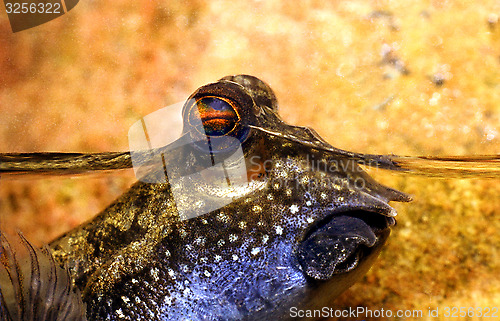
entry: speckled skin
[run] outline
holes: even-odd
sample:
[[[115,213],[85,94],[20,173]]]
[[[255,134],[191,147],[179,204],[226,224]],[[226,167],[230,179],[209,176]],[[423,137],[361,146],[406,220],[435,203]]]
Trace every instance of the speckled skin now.
[[[171,190],[175,188],[217,197],[217,192],[185,180],[174,183],[138,183],[95,218],[51,243],[52,252],[57,261],[68,265],[76,284],[83,292],[83,298],[87,305],[87,317],[91,320],[269,320],[288,319],[290,307],[315,307],[329,302],[353,283],[368,270],[384,243],[394,222],[395,211],[388,205],[388,201],[409,201],[408,196],[377,183],[366,174],[346,152],[334,149],[309,129],[287,125],[279,119],[275,95],[266,84],[254,77],[241,75],[226,77],[217,82],[200,88],[191,97],[198,98],[208,94],[232,99],[239,108],[240,122],[239,132],[250,180],[248,184],[235,189],[236,200],[227,206],[192,219],[180,221]],[[197,166],[184,156],[185,164],[179,165],[179,173]],[[181,150],[179,155],[166,155],[166,161],[173,161],[190,153]],[[199,206],[186,198],[188,208]],[[184,127],[184,133],[189,134],[191,129]]]

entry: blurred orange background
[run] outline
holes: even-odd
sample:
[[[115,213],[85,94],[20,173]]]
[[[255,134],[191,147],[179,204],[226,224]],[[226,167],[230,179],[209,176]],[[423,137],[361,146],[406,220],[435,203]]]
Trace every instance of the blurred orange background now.
[[[500,154],[500,2],[492,0],[478,2],[464,1],[195,1],[117,1],[82,1],[67,14],[41,26],[13,34],[5,10],[0,12],[0,152],[64,151],[95,152],[128,150],[127,129],[141,117],[167,105],[183,100],[198,87],[227,75],[245,73],[259,77],[270,84],[277,94],[283,118],[289,123],[313,127],[335,147],[365,153],[416,155]],[[329,306],[336,308],[363,306],[373,309],[419,309],[424,311],[424,320],[445,320],[427,317],[428,308],[497,306],[500,301],[500,219],[500,185],[498,180],[450,180],[413,177],[371,170],[373,176],[384,183],[414,195],[415,201],[409,204],[394,204],[399,211],[398,224],[380,258],[366,277]],[[0,179],[0,229],[12,232],[19,229],[35,244],[41,245],[93,216],[123,192],[134,181],[133,172],[73,178],[32,178],[16,180]]]

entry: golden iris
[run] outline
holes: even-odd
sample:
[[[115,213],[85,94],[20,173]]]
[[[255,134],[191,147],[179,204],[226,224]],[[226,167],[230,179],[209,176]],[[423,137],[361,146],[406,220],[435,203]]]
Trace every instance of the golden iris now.
[[[196,103],[198,110],[206,135],[211,136],[224,136],[231,132],[235,127],[239,119],[239,117],[235,109],[232,105],[232,102],[222,97],[205,97],[196,101]]]

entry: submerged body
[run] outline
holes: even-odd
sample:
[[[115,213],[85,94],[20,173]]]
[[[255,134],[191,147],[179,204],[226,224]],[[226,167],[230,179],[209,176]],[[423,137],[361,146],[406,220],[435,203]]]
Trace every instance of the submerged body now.
[[[303,308],[321,306],[328,303],[351,285],[368,270],[384,244],[394,223],[395,211],[387,204],[391,201],[410,201],[406,195],[377,183],[362,170],[351,154],[331,147],[310,129],[292,126],[282,122],[277,114],[277,102],[272,90],[260,80],[250,76],[228,76],[216,83],[201,87],[191,97],[202,119],[205,133],[213,145],[219,143],[218,155],[223,155],[231,146],[218,140],[224,137],[238,139],[243,155],[234,163],[244,164],[247,180],[230,188],[213,189],[186,174],[199,173],[200,162],[193,157],[198,147],[193,144],[177,148],[174,153],[163,153],[165,163],[177,165],[170,168],[179,179],[162,181],[153,179],[166,174],[162,169],[151,172],[95,218],[61,237],[50,244],[52,254],[59,263],[67,265],[87,307],[87,319],[134,320],[228,320],[289,319],[291,307]],[[213,201],[229,196],[233,201],[201,215],[197,214],[204,205],[196,201],[199,196]],[[184,126],[183,137],[200,135],[189,121],[193,105],[186,104],[184,111]],[[187,220],[180,217],[181,208],[187,209]]]

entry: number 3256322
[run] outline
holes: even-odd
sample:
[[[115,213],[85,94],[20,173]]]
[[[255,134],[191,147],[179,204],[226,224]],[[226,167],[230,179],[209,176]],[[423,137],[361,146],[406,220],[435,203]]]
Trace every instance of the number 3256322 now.
[[[7,14],[16,14],[39,13],[47,13],[45,14],[63,13],[62,8],[60,3],[45,3],[41,2],[37,3],[31,2],[15,3],[11,3],[7,2],[5,3]]]
[[[464,307],[446,307],[444,310],[444,316],[449,318],[458,317],[463,318],[467,316],[470,317],[475,317],[473,316],[487,318],[491,317],[496,318],[498,317],[498,307],[475,307],[477,308],[471,307],[468,308]]]

